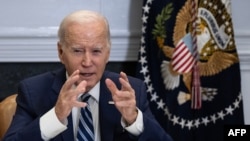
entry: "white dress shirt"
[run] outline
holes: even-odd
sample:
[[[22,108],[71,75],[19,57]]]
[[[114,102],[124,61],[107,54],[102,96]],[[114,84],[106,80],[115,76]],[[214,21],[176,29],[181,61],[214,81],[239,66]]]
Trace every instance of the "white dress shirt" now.
[[[40,125],[41,135],[44,140],[47,141],[56,136],[62,132],[67,129],[68,120],[67,122],[67,120],[63,123],[60,122],[57,117],[55,113],[55,108],[53,107],[52,109],[43,115],[40,119]],[[95,87],[88,92],[91,96],[89,100],[90,107],[93,119],[95,137],[95,141],[100,141],[100,134],[99,113],[99,101],[100,87],[100,83],[101,82],[97,83]],[[136,136],[142,133],[144,129],[142,113],[138,108],[138,114],[137,118],[135,122],[129,126],[126,127],[126,125],[122,118],[121,120],[121,124],[124,128],[126,130],[132,134]],[[79,116],[80,112],[80,108],[76,107],[73,107],[72,112],[73,127],[74,131],[74,135],[75,141],[77,135]]]

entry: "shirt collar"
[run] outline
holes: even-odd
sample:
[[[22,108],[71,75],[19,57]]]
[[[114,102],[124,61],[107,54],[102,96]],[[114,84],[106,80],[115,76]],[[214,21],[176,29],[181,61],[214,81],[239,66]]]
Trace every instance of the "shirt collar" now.
[[[100,81],[88,92],[99,104],[99,100],[100,86]]]

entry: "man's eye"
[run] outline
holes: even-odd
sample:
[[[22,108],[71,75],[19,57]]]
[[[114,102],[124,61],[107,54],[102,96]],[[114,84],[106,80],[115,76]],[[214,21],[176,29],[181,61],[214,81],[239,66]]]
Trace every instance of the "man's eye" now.
[[[101,50],[93,50],[94,53],[101,53]]]
[[[80,49],[79,49],[74,49],[73,52],[78,53],[80,53],[84,51]]]

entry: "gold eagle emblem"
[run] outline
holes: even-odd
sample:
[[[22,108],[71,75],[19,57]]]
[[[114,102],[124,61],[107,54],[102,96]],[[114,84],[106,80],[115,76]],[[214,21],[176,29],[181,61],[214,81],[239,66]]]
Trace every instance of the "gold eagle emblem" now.
[[[231,17],[230,13],[227,11],[223,11],[220,9],[227,9],[218,7],[214,3],[212,6],[204,1],[199,1],[198,17],[198,21],[197,19],[198,27],[196,30],[197,36],[197,42],[199,57],[198,65],[201,77],[213,76],[228,68],[234,64],[239,62],[238,56],[236,50],[232,26]],[[176,19],[172,38],[174,46],[186,35],[191,32],[191,21],[192,17],[191,12],[191,0],[187,0],[184,5],[178,13]],[[167,21],[173,9],[172,4],[168,4],[163,10],[157,17],[155,27],[152,34],[156,37],[157,43],[159,47],[167,58],[169,58],[171,62],[172,54],[173,56],[174,47],[169,46],[163,44],[167,37],[165,33],[163,33],[163,26],[165,26],[163,23]],[[179,80],[179,75],[183,75],[183,81],[190,94],[191,88],[192,73],[191,72],[180,74],[176,72],[172,69],[171,63],[163,61],[161,68],[162,75],[165,85],[167,89],[173,89],[178,86]],[[228,4],[217,4],[226,6]],[[217,1],[215,2],[219,3],[222,1]]]

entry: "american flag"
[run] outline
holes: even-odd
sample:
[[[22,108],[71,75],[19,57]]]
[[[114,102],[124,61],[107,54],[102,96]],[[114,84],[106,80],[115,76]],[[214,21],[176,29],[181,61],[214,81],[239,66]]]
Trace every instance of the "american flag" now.
[[[191,71],[193,67],[195,62],[195,57],[194,59],[193,53],[192,42],[189,41],[192,41],[191,36],[190,34],[186,34],[184,38],[180,40],[174,50],[174,52],[172,56],[172,62],[173,70],[179,73],[187,73]]]

